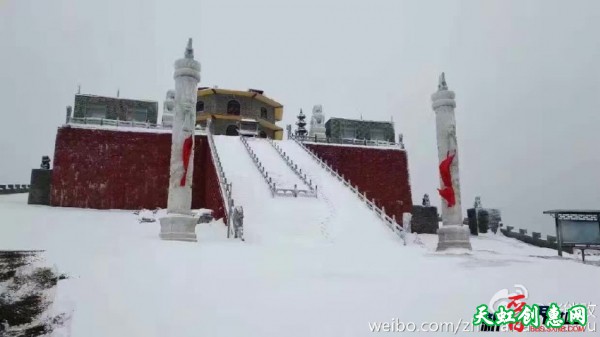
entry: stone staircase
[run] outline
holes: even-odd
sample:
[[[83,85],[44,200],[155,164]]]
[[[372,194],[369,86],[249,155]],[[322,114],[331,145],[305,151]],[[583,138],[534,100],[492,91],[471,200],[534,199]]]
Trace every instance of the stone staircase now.
[[[270,177],[265,167],[249,144],[245,136],[240,136],[240,140],[243,144],[246,150],[265,182],[268,186],[271,193],[272,197],[279,196],[289,196],[296,197],[300,196],[311,197],[317,197],[316,189],[298,189],[297,185],[294,185],[294,188],[282,188],[277,186],[272,177]],[[260,138],[256,140],[261,141]]]

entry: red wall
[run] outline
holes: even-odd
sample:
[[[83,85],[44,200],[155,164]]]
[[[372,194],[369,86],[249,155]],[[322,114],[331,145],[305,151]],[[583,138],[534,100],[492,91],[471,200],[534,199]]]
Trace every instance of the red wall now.
[[[51,205],[55,206],[106,209],[154,209],[158,207],[166,208],[169,175],[171,139],[171,133],[131,132],[63,127],[58,129],[55,148],[51,194]],[[219,191],[216,173],[211,159],[210,150],[205,136],[195,136],[194,171],[192,193],[192,208],[205,208],[212,209],[216,218],[224,217],[223,202]]]
[[[55,206],[106,209],[145,209],[166,208],[169,174],[171,138],[171,133],[133,132],[63,127],[58,129],[55,148],[51,194],[51,205]],[[397,220],[401,222],[402,212],[412,212],[412,200],[409,182],[406,152],[399,150],[381,149],[352,146],[343,146],[307,144],[312,150],[347,178],[371,199],[375,198],[377,206],[384,206],[388,215],[396,215]],[[192,209],[205,208],[212,209],[216,218],[224,218],[224,205],[220,192],[216,172],[212,162],[209,145],[205,136],[195,136],[194,171],[192,193]]]
[[[315,144],[306,144],[313,152],[351,182],[353,186],[358,186],[359,191],[366,194],[371,201],[374,197],[376,204],[380,207],[384,205],[386,212],[389,216],[395,215],[398,223],[402,223],[402,212],[412,212],[412,198],[409,178],[406,151],[393,149],[382,149],[353,146],[342,146]]]

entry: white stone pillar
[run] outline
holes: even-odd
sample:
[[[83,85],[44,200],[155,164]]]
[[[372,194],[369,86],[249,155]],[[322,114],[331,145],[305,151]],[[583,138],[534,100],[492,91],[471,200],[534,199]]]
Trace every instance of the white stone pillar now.
[[[450,248],[456,248],[471,249],[468,227],[463,225],[460,188],[458,153],[456,133],[456,125],[454,109],[456,105],[454,92],[449,90],[446,83],[444,73],[442,73],[439,80],[438,91],[432,95],[432,107],[436,114],[437,143],[438,147],[438,157],[440,165],[440,191],[440,195],[445,194],[446,198],[442,197],[441,210],[443,226],[437,230],[439,238],[437,250],[440,251]],[[443,163],[450,164],[449,171],[452,183],[448,186],[442,177]]]
[[[200,80],[200,64],[194,60],[192,40],[189,39],[184,58],[175,61],[175,104],[172,128],[172,138],[169,188],[167,210],[168,215],[161,219],[161,239],[172,240],[196,241],[195,228],[197,220],[191,213],[194,149],[194,132],[196,120],[197,85]]]

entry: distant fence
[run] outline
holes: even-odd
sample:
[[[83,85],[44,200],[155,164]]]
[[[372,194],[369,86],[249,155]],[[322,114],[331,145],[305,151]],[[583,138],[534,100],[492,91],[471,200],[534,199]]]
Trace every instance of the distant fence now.
[[[381,146],[396,147],[400,149],[404,149],[404,143],[397,143],[379,140],[356,139],[352,138],[341,138],[319,137],[315,136],[311,137],[307,136],[294,136],[290,135],[290,139],[292,137],[297,140],[303,142],[323,143],[330,144],[343,144],[352,145],[375,146]]]
[[[541,233],[537,232],[532,232],[531,236],[527,235],[527,229],[518,229],[518,232],[513,231],[515,227],[507,226],[506,229],[499,229],[503,234],[508,237],[517,239],[521,241],[538,247],[547,248],[558,250],[557,238],[554,236],[548,235],[545,240],[541,238]],[[565,246],[567,252],[572,253],[572,248],[566,248]]]
[[[0,185],[0,195],[11,194],[24,193],[28,193],[29,191],[30,185],[26,184],[9,184],[7,185]]]

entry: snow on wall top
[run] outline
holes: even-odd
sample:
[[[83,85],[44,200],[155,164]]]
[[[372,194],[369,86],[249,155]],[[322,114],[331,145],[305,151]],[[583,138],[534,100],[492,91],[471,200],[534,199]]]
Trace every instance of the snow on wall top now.
[[[407,150],[401,148],[397,145],[368,145],[350,144],[328,143],[322,143],[316,142],[304,141],[303,143],[312,145],[331,146],[346,147],[361,148],[365,148],[383,150],[390,150],[405,151]]]
[[[141,127],[119,126],[104,125],[100,125],[80,124],[71,123],[69,124],[63,124],[60,128],[75,128],[97,130],[104,130],[124,132],[130,132],[153,133],[168,133],[170,134],[172,130],[169,128],[155,127],[151,128]]]

